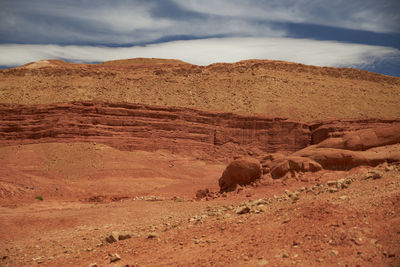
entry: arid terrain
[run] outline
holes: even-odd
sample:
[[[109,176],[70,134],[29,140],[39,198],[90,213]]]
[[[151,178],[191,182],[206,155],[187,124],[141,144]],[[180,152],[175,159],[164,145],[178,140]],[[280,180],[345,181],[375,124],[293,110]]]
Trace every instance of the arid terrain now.
[[[0,72],[0,266],[320,266],[400,266],[400,99],[400,78],[351,69],[324,68],[279,61],[248,60],[230,64],[219,63],[206,66],[198,66],[175,60],[141,58],[92,64],[74,64],[56,60],[44,60]]]

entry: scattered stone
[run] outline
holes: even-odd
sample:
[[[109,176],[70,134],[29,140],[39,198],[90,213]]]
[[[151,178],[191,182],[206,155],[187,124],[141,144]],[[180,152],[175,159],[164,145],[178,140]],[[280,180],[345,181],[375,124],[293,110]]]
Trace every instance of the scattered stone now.
[[[260,205],[256,208],[261,212],[263,212],[267,211],[268,208],[264,205]]]
[[[133,236],[129,233],[125,232],[124,233],[120,233],[118,236],[118,240],[125,240],[130,238]]]
[[[325,183],[329,186],[336,186],[337,184],[337,182],[332,180],[328,181]]]
[[[248,256],[244,256],[243,259],[245,261],[249,261],[249,257]]]
[[[119,239],[119,233],[115,231],[113,231],[110,236],[109,236],[105,238],[106,242],[111,243],[117,242]]]
[[[240,207],[236,210],[236,214],[245,214],[250,212],[250,208],[247,206],[242,206],[244,207]]]
[[[223,218],[226,219],[231,217],[231,214],[228,213],[224,215]]]
[[[149,233],[147,237],[149,239],[157,238],[160,236],[156,233]]]
[[[211,191],[207,188],[205,189],[201,189],[196,192],[196,197],[197,199],[201,199],[206,197],[209,196],[210,192]]]
[[[288,254],[284,252],[284,254],[283,252],[281,256],[283,257],[281,258],[289,258],[289,255]]]
[[[362,180],[373,179],[373,180],[382,178],[382,173],[378,171],[373,170],[368,172],[360,179]]]
[[[329,192],[331,193],[335,193],[339,191],[338,190],[337,188],[329,188]]]
[[[293,196],[292,195],[292,192],[288,190],[285,190],[285,194],[289,197]]]
[[[111,257],[110,259],[110,263],[112,263],[120,260],[122,258],[118,255],[120,254],[115,253],[113,254],[111,254],[110,257]]]
[[[285,224],[290,222],[292,220],[289,218],[284,218],[283,222],[281,222]]]
[[[294,194],[291,198],[293,203],[297,202],[300,198],[299,198],[297,194]]]
[[[334,249],[330,250],[330,253],[329,254],[333,256],[338,256],[339,254],[340,253],[336,250],[332,250]]]
[[[268,264],[270,262],[268,260],[264,259],[263,259],[259,261],[258,264],[260,266],[264,266]]]
[[[91,267],[98,267],[97,263],[92,263],[88,266]]]
[[[357,245],[359,246],[364,244],[364,240],[360,237],[359,238],[351,239],[351,241],[352,241]]]
[[[171,199],[175,202],[185,202],[185,199],[184,198],[180,198],[175,196]]]
[[[2,257],[2,261],[3,260],[9,259],[9,256],[5,255]]]
[[[348,199],[349,197],[345,195],[341,196],[340,195],[339,199],[344,200]]]

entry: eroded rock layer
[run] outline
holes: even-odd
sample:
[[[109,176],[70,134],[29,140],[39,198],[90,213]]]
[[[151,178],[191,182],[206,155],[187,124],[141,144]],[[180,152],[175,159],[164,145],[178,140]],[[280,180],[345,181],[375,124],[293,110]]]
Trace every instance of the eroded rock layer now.
[[[179,107],[165,107],[123,103],[119,104],[84,102],[41,105],[0,105],[0,146],[52,142],[99,142],[123,150],[138,150],[153,151],[161,149],[192,155],[205,159],[211,159],[233,157],[237,154],[276,152],[287,154],[294,152],[333,136],[339,138],[349,132],[362,129],[379,128],[387,126],[400,124],[400,119],[384,120],[379,119],[361,120],[341,120],[318,122],[309,124],[290,120],[283,118],[270,118],[259,116],[245,116],[229,113],[215,113]]]
[[[242,116],[229,113],[213,113],[184,108],[170,107],[158,107],[135,104],[113,104],[82,102],[30,106],[18,105],[0,105],[0,145],[9,145],[48,142],[100,142],[122,150],[143,150],[152,151],[160,149],[166,149],[177,152],[194,154],[204,152],[210,153],[214,150],[220,148],[230,148],[238,150],[248,147],[268,152],[280,151],[285,152],[291,152],[306,147],[310,141],[311,135],[308,125],[280,118],[269,118],[253,116]]]

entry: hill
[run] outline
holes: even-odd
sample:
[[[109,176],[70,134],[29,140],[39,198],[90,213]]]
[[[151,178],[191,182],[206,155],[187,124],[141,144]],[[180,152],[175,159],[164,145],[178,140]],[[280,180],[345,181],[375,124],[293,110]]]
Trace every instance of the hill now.
[[[272,117],[285,117],[296,120],[308,121],[332,118],[391,118],[400,116],[400,78],[388,76],[352,69],[341,69],[318,67],[279,61],[249,60],[230,64],[220,63],[204,66],[198,66],[174,60],[148,59],[115,60],[98,64],[73,64],[60,61],[41,61],[12,69],[0,70],[0,103],[13,104],[45,104],[76,101],[90,101],[116,103],[138,103],[152,105],[188,107],[202,110],[232,112],[243,114],[256,114]]]

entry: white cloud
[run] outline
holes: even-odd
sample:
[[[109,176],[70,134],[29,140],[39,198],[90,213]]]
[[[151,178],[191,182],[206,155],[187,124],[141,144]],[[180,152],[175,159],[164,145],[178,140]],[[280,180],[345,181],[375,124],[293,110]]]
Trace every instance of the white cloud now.
[[[395,48],[334,42],[330,41],[319,41],[307,39],[275,38],[214,38],[208,39],[169,42],[145,46],[119,47],[73,46],[47,45],[32,45],[4,44],[0,45],[0,65],[13,66],[20,65],[43,59],[63,58],[76,62],[91,62],[140,57],[174,58],[183,60],[192,64],[205,65],[217,62],[233,62],[246,59],[269,59],[290,61],[313,65],[324,66],[349,67],[365,66],[376,61],[400,56],[400,51]]]
[[[26,43],[43,43],[116,44],[123,44],[149,42],[165,37],[185,35],[190,36],[213,36],[217,35],[232,36],[263,36],[276,37],[285,35],[287,31],[265,24],[261,25],[241,18],[216,16],[188,16],[183,19],[174,17],[166,12],[162,15],[154,14],[154,10],[161,7],[156,2],[135,0],[131,1],[103,1],[98,5],[77,4],[76,1],[47,1],[35,2],[29,1],[25,3],[19,4],[13,4],[7,5],[0,2],[0,33],[7,42]]]
[[[214,15],[240,17],[244,19],[248,19],[253,18],[262,20],[314,24],[360,30],[380,32],[398,32],[400,29],[400,2],[391,0],[354,0],[350,1],[346,0],[321,0],[317,1],[307,0],[269,0],[267,1],[259,0],[172,0],[176,3],[189,10]]]

